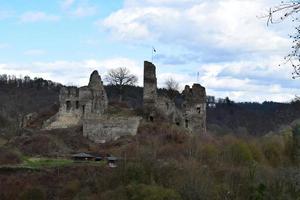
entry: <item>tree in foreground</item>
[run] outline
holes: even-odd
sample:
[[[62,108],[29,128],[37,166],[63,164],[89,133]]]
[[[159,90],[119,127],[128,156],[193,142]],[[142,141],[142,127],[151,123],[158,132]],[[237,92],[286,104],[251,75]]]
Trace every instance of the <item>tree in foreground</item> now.
[[[279,23],[291,17],[292,21],[292,22],[296,23],[299,22],[300,2],[300,0],[291,0],[287,1],[281,1],[278,5],[273,7],[269,9],[269,13],[264,17],[268,18],[267,22],[268,26],[270,24]],[[284,58],[286,62],[292,66],[294,71],[293,72],[293,76],[292,76],[294,79],[300,77],[300,25],[296,24],[295,29],[295,33],[289,36],[292,40],[293,39],[292,49],[290,53]]]
[[[165,88],[166,88],[168,92],[168,96],[172,99],[174,99],[176,96],[178,92],[179,88],[179,84],[176,80],[171,77],[169,77],[165,82]]]
[[[111,69],[105,77],[105,80],[109,83],[107,84],[113,85],[117,87],[119,92],[119,101],[122,101],[123,95],[124,86],[129,85],[135,85],[138,81],[137,75],[131,74],[130,70],[125,67],[118,67],[120,68],[112,69]]]

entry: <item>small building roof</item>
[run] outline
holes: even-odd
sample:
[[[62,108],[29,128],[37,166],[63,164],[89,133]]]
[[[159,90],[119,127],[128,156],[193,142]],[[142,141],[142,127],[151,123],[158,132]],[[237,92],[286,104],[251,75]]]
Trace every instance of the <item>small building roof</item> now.
[[[119,159],[117,157],[111,156],[106,158],[108,159],[106,160],[111,161],[117,161]]]
[[[86,158],[94,158],[95,156],[85,153],[76,153],[78,154],[73,154],[72,157]]]

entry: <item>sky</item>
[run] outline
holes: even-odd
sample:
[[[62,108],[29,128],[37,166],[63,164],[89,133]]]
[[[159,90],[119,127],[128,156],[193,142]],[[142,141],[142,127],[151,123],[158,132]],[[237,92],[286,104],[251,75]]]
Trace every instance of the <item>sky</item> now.
[[[286,22],[267,26],[267,18],[262,18],[268,11],[270,7],[278,4],[282,0],[108,0],[51,0],[46,1],[30,0],[0,0],[0,74],[6,74],[20,76],[40,77],[68,85],[82,86],[87,85],[90,73],[94,70],[98,70],[103,79],[108,70],[120,67],[126,67],[140,79],[138,85],[142,86],[143,80],[143,64],[144,60],[152,61],[152,47],[156,49],[153,60],[157,68],[158,87],[164,87],[165,80],[171,77],[180,83],[181,90],[188,84],[199,83],[206,88],[207,94],[222,98],[228,97],[235,101],[251,101],[258,102],[269,101],[288,102],[300,94],[299,79],[292,80],[292,67],[288,65],[279,65],[284,63],[284,58],[290,51],[291,41],[289,35],[294,32],[293,24],[287,20]]]

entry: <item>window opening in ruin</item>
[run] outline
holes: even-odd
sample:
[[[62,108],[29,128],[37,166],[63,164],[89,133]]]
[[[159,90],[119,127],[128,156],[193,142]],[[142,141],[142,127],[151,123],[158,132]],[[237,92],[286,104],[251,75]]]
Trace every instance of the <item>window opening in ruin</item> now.
[[[201,108],[199,107],[197,107],[197,110],[200,115],[201,112]]]
[[[71,108],[71,101],[66,101],[66,108],[68,112]]]
[[[85,105],[82,106],[82,112],[84,116],[85,113]]]
[[[185,127],[188,128],[189,126],[188,122],[189,124],[189,122],[186,118],[185,123]]]
[[[169,108],[169,103],[166,103],[167,111]]]
[[[149,118],[152,123],[154,120],[153,116],[150,116]]]
[[[180,123],[178,122],[175,123],[177,124],[175,125],[180,126]]]
[[[76,97],[79,97],[79,90],[80,89],[76,88]]]
[[[79,101],[76,101],[76,109],[79,109]]]

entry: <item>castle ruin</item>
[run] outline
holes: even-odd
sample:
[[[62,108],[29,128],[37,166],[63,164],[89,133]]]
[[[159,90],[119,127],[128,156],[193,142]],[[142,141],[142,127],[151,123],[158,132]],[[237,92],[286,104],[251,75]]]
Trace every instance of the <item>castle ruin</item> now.
[[[88,86],[80,87],[81,88],[73,87],[63,87],[60,91],[59,97],[60,105],[59,112],[54,116],[45,122],[44,125],[45,129],[68,128],[80,124],[85,120],[101,117],[104,113],[108,105],[108,101],[107,97],[106,92],[103,86],[103,83],[100,76],[96,70],[90,75],[90,80]]]
[[[91,74],[88,86],[80,87],[63,87],[60,91],[59,97],[60,105],[58,113],[43,123],[43,128],[47,130],[62,128],[67,128],[75,126],[82,126],[84,136],[97,143],[103,143],[108,141],[115,140],[122,136],[137,134],[138,127],[142,118],[135,115],[126,115],[122,114],[114,115],[109,112],[107,95],[100,76],[96,70]],[[155,65],[145,60],[144,65],[144,81],[143,102],[144,120],[152,122],[160,121],[162,118],[167,121],[184,128],[190,132],[196,134],[204,134],[206,131],[206,95],[205,88],[198,84],[194,84],[192,87],[186,86],[182,94],[182,100],[180,105],[176,105],[174,101],[166,96],[161,96],[157,94],[157,86],[156,69]]]
[[[78,88],[74,87],[63,87],[60,91],[59,97],[60,105],[59,112],[48,120],[44,122],[44,129],[48,130],[62,128],[67,128],[78,125],[83,127],[83,135],[93,141],[99,143],[104,143],[108,141],[115,140],[124,135],[136,135],[141,118],[136,116],[114,116],[107,112],[108,104],[107,95],[100,76],[96,70],[91,74],[88,86]]]
[[[193,133],[198,134],[202,134],[206,133],[206,92],[204,87],[199,84],[194,84],[191,89],[190,86],[186,86],[182,94],[183,101],[180,106],[176,106],[175,102],[169,98],[165,96],[157,96],[157,86],[156,69],[155,65],[145,60],[144,65],[144,82],[143,107],[145,115],[147,120],[152,122],[156,121],[156,118],[160,118],[162,117],[170,122],[175,124],[188,130]]]

